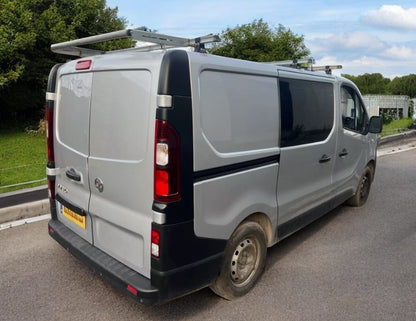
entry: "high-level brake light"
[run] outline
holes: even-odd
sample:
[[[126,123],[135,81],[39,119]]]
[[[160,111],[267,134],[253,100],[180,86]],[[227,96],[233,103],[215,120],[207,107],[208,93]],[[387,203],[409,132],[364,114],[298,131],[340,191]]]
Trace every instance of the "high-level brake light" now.
[[[81,60],[76,63],[76,68],[74,69],[79,70],[86,70],[90,69],[92,62],[91,60]]]

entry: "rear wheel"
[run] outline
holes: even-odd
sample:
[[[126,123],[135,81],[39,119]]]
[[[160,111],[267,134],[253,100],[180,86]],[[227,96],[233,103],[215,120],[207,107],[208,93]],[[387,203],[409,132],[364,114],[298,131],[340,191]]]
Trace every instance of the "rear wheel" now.
[[[370,167],[368,166],[367,166],[364,171],[360,179],[355,195],[353,196],[347,201],[348,205],[352,206],[357,207],[364,205],[369,195],[372,181],[373,179],[373,173]]]
[[[264,268],[267,249],[266,238],[264,231],[258,223],[252,222],[245,222],[237,228],[229,240],[225,249],[223,262],[220,273],[215,281],[210,287],[215,293],[224,298],[230,300],[243,296],[251,290],[261,275]]]

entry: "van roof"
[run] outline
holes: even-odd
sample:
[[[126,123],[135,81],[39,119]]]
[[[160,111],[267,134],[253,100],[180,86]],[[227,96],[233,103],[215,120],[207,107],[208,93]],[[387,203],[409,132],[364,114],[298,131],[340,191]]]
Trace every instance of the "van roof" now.
[[[112,54],[126,52],[142,52],[155,51],[166,52],[166,50],[184,50],[189,51],[205,52],[204,47],[207,43],[219,42],[220,38],[216,35],[210,35],[194,38],[184,38],[167,35],[148,31],[147,29],[142,27],[137,29],[127,29],[78,39],[54,44],[51,45],[51,50],[56,53],[79,57],[84,57],[100,55],[112,53]],[[312,57],[307,57],[302,59],[297,59],[273,62],[250,62],[243,59],[245,65],[250,64],[258,64],[251,66],[255,69],[259,69],[265,71],[279,70],[294,73],[308,75],[312,75],[329,79],[341,79],[345,82],[346,78],[333,76],[331,74],[332,69],[341,69],[342,65],[322,66],[311,66],[316,62]],[[117,39],[124,39],[129,38],[143,45],[132,48],[110,51],[105,51],[87,48],[85,46]],[[225,59],[229,62],[231,58],[216,56],[218,60]],[[326,74],[322,73],[316,73],[313,71],[325,71]],[[301,65],[306,63],[309,67],[305,68]]]

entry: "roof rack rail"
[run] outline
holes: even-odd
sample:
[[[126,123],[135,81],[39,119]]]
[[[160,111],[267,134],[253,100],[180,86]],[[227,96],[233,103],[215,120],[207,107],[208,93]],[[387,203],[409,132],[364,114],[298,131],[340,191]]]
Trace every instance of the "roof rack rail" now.
[[[290,60],[277,61],[269,62],[272,64],[280,66],[289,67],[298,69],[305,68],[301,66],[304,65],[311,65],[315,63],[315,59],[312,57],[304,57],[302,58]]]
[[[137,29],[127,29],[78,39],[54,44],[51,45],[51,51],[56,53],[80,57],[102,54],[109,52],[81,47],[82,46],[114,40],[128,38],[132,39],[134,41],[145,42],[147,45],[137,48],[137,50],[146,51],[165,48],[184,47],[194,47],[194,50],[198,52],[204,49],[204,45],[208,43],[219,42],[220,40],[219,36],[215,35],[210,35],[194,38],[184,38],[161,34],[144,30],[144,28],[139,28]]]
[[[303,69],[311,71],[325,71],[326,74],[330,75],[332,74],[332,70],[337,69],[342,69],[342,65],[335,65],[317,66],[313,66],[314,63],[315,65],[315,59],[312,57],[302,57],[304,58],[297,59],[280,61],[270,62],[270,63],[275,65],[294,68],[299,69]]]
[[[337,69],[342,69],[342,65],[328,65],[324,66],[311,66],[309,70],[314,71],[325,71],[326,74],[330,75],[332,74],[332,70]]]

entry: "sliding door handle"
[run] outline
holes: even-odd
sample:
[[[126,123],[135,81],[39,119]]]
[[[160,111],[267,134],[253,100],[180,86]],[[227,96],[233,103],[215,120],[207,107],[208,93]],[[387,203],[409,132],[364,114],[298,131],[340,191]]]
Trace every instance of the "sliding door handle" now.
[[[330,161],[331,159],[331,157],[330,157],[325,154],[320,158],[319,163],[325,163]]]
[[[342,149],[342,150],[339,154],[340,157],[343,158],[348,155],[348,153],[347,149],[343,148],[345,149]]]

